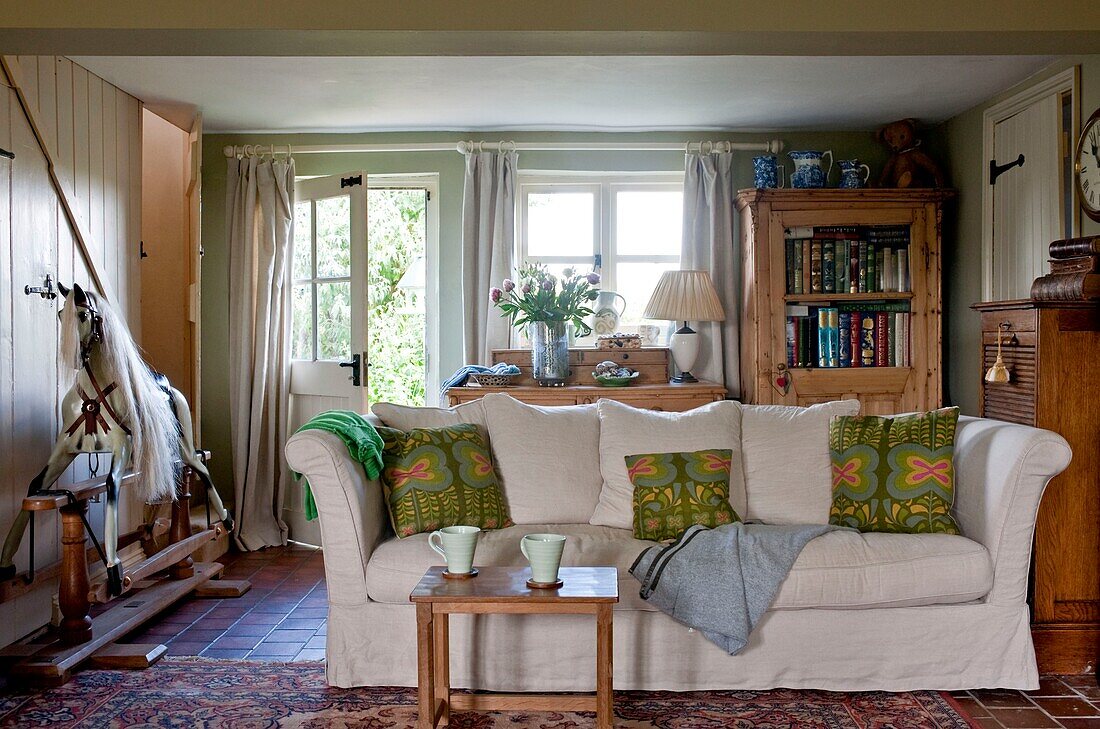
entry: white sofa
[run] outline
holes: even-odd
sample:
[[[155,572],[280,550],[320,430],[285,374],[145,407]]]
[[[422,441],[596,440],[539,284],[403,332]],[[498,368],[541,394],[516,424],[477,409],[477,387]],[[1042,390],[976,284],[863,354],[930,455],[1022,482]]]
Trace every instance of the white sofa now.
[[[627,529],[585,523],[600,499],[600,448],[623,438],[621,420],[614,434],[596,404],[545,410],[492,396],[451,410],[374,406],[385,424],[404,429],[473,421],[486,429],[516,526],[482,534],[474,563],[481,565],[522,565],[518,542],[524,533],[554,531],[569,536],[563,565],[614,565],[619,569],[620,597],[614,619],[614,684],[616,689],[677,690],[799,688],[888,691],[990,687],[1035,689],[1038,682],[1026,600],[1031,540],[1040,497],[1048,481],[1067,467],[1072,453],[1064,440],[1052,432],[997,421],[962,417],[957,428],[955,517],[964,536],[830,533],[808,543],[743,653],[733,657],[641,600],[629,567],[648,542],[636,541]],[[309,478],[319,513],[329,597],[327,676],[331,686],[416,685],[415,614],[407,596],[428,566],[442,563],[421,534],[399,540],[393,536],[379,483],[368,480],[337,437],[315,430],[295,434],[285,447],[289,465]],[[807,409],[720,404],[731,424],[725,433],[711,427],[701,436],[704,448],[734,441],[738,484],[731,484],[731,502],[742,516],[776,522],[827,521],[830,487],[826,437],[829,416],[859,406],[850,402]],[[510,691],[589,691],[594,685],[594,624],[585,616],[549,615],[454,616],[451,623],[452,682],[455,687]],[[639,442],[661,433],[638,427]]]

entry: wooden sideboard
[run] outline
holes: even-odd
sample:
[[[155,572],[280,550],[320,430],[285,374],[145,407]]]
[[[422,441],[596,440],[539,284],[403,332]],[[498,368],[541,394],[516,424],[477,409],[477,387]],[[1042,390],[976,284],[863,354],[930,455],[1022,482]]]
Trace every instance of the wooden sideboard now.
[[[594,403],[600,399],[612,399],[635,407],[659,411],[680,412],[692,409],[708,403],[726,399],[726,389],[717,383],[701,381],[696,383],[677,383],[637,384],[625,387],[605,387],[594,385],[568,385],[560,387],[543,387],[532,385],[523,385],[504,387],[453,387],[446,391],[448,404],[452,406],[476,400],[489,393],[504,392],[521,401],[535,405],[554,406]]]
[[[1095,302],[1040,302],[1025,300],[976,304],[973,308],[981,313],[982,355],[979,377],[995,362],[998,337],[1010,379],[1007,383],[981,383],[981,412],[982,416],[1048,429],[1065,437],[1074,452],[1069,468],[1049,483],[1040,504],[1035,533],[1031,590],[1032,628],[1040,673],[1074,674],[1094,671],[1100,658],[1100,376],[1100,306]]]
[[[605,361],[613,361],[620,365],[629,367],[640,374],[633,385],[667,384],[670,378],[668,349],[664,347],[647,347],[632,349],[601,350],[590,348],[569,348],[570,374],[566,381],[567,385],[592,385],[591,373],[598,364]],[[516,366],[522,371],[516,385],[537,385],[532,375],[532,355],[530,348],[492,350],[492,364],[508,363]]]

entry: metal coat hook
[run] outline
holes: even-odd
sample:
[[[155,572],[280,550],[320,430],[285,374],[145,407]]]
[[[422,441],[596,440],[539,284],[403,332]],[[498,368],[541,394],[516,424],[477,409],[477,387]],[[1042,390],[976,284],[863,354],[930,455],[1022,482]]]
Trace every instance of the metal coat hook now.
[[[0,157],[4,157],[11,160],[15,160],[15,153],[2,148],[0,148]]]
[[[989,165],[989,185],[995,185],[998,178],[1004,173],[1017,166],[1022,167],[1025,162],[1025,156],[1020,153],[1016,160],[1004,164],[998,165],[995,160],[990,160]]]

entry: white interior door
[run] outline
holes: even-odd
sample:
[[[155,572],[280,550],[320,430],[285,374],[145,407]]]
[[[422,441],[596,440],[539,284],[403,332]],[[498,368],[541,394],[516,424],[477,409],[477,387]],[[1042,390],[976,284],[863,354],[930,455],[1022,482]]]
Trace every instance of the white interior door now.
[[[319,412],[335,409],[367,411],[367,365],[366,361],[368,293],[367,274],[367,175],[362,170],[341,175],[296,181],[292,302],[292,353],[289,413],[289,433],[294,431]],[[302,485],[292,481],[288,484],[284,515],[293,540],[320,545],[318,524],[304,519]]]
[[[1064,193],[1061,182],[1062,161],[1061,148],[1062,124],[1062,103],[1059,94],[1051,93],[994,125],[994,159],[998,165],[1011,162],[1024,154],[1024,165],[1008,170],[998,177],[993,188],[992,300],[1028,299],[1033,280],[1046,272],[1047,249],[1050,242],[1064,237]]]

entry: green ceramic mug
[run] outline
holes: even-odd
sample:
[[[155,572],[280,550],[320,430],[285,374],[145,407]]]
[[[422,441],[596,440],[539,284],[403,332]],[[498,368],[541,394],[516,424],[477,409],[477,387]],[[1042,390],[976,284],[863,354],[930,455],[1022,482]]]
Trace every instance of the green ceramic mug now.
[[[521,552],[529,561],[533,582],[546,583],[553,583],[557,581],[560,564],[566,539],[563,535],[543,533],[525,535],[521,540],[520,545]]]
[[[471,572],[480,529],[472,526],[449,526],[431,533],[428,538],[428,545],[446,560],[448,573],[457,575]]]

